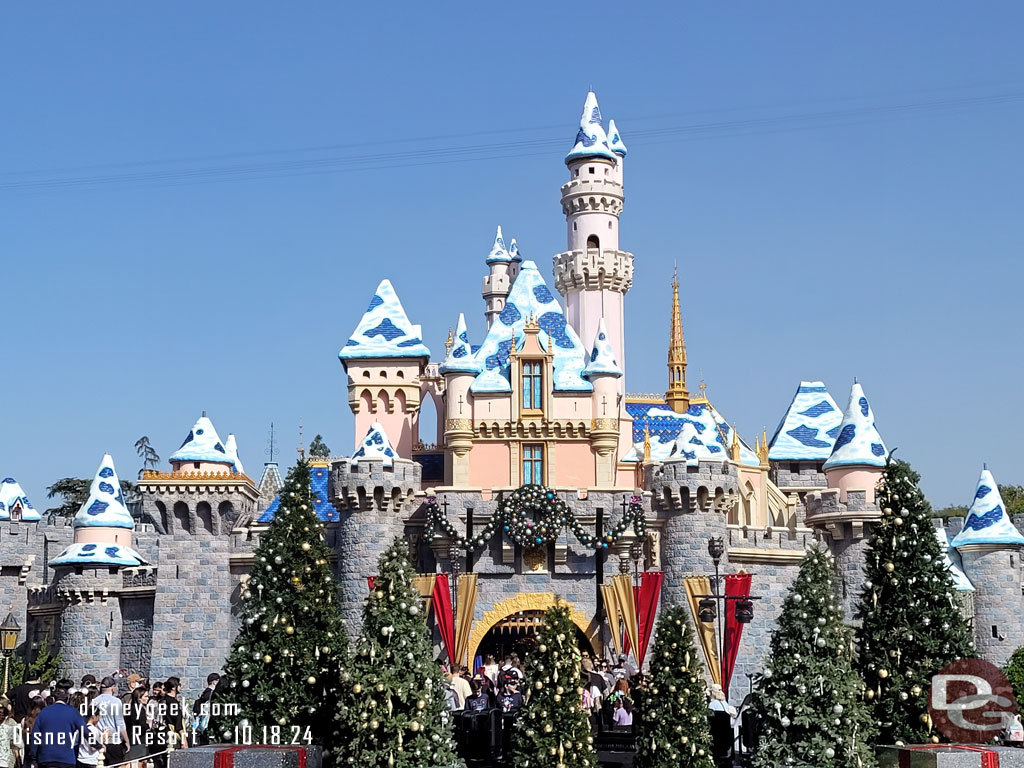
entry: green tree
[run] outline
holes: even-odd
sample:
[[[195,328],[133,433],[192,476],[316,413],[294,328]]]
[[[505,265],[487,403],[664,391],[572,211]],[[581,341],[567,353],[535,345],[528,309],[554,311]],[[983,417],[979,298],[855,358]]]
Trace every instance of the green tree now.
[[[338,704],[339,687],[345,671],[347,642],[322,525],[315,515],[308,464],[301,461],[290,471],[280,495],[282,503],[254,553],[254,568],[243,592],[241,631],[234,642],[224,672],[232,683],[221,703],[237,704],[237,714],[218,721],[219,737],[239,726],[251,726],[253,739],[262,739],[264,727],[285,726],[309,733],[314,743],[328,746],[334,743],[331,721]]]
[[[152,446],[148,437],[144,435],[136,441],[135,446],[137,453],[142,460],[144,469],[151,469],[155,467],[159,464],[160,458],[156,451]]]
[[[852,634],[843,622],[843,613],[833,585],[834,569],[827,549],[815,547],[806,553],[796,578],[785,600],[771,643],[764,670],[757,682],[754,705],[762,723],[761,740],[755,763],[762,768],[796,764],[825,768],[874,765],[874,723],[871,710],[862,699],[864,687],[860,677],[852,670]]]
[[[13,654],[10,660],[9,681],[11,686],[31,680],[38,680],[44,683],[48,683],[60,677],[62,659],[60,654],[51,655],[49,635],[47,636],[32,662],[26,665],[23,659]]]
[[[1006,512],[1011,518],[1015,515],[1024,514],[1024,486],[1018,485],[1005,485],[999,484],[998,489],[1006,508]],[[936,510],[935,516],[943,518],[954,517],[965,517],[968,511],[968,507],[963,505],[952,505]]]
[[[581,655],[576,644],[576,631],[567,605],[560,599],[555,605],[545,611],[542,627],[537,633],[535,650],[527,657],[525,670],[526,702],[520,709],[515,719],[512,739],[513,763],[517,768],[596,768],[597,762],[587,713],[583,710],[580,683]]]
[[[66,477],[58,480],[47,488],[47,499],[59,499],[60,503],[56,506],[46,509],[45,513],[50,522],[62,517],[70,521],[88,500],[92,479]],[[137,494],[137,488],[135,484],[122,479],[119,483],[128,505]]]
[[[451,716],[445,702],[445,691],[440,668],[434,661],[431,640],[421,606],[421,598],[412,581],[416,573],[408,558],[408,544],[402,539],[397,539],[380,557],[373,591],[367,599],[363,612],[363,635],[357,640],[343,701],[337,715],[335,741],[339,761],[362,768],[421,768],[425,766],[453,766],[462,764],[455,752]]]
[[[707,706],[702,679],[702,672],[694,644],[694,636],[688,620],[688,608],[673,606],[662,611],[657,624],[655,644],[650,657],[650,675],[644,686],[634,689],[635,709],[633,724],[636,741],[635,768],[713,768]]]
[[[314,458],[330,458],[330,450],[323,440],[321,435],[317,434],[309,445],[308,451],[310,456]]]
[[[1020,647],[1013,652],[1003,670],[1013,689],[1014,697],[1019,707],[1024,700],[1024,668],[1024,647]]]
[[[918,487],[919,476],[906,462],[889,459],[875,496],[882,511],[881,520],[874,526],[865,557],[865,580],[855,617],[861,622],[856,634],[858,650],[857,667],[866,686],[866,694],[879,730],[879,744],[929,742],[935,734],[928,715],[927,698],[931,677],[954,659],[970,656],[973,650],[969,631],[957,605],[952,577],[944,564],[944,556],[934,532],[930,506]]]

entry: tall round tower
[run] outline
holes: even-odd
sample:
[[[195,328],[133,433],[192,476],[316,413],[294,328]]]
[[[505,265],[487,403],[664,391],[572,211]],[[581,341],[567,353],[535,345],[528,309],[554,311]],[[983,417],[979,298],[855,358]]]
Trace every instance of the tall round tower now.
[[[624,297],[633,283],[633,255],[619,249],[619,218],[624,202],[622,165],[627,150],[613,122],[608,124],[614,135],[606,134],[595,94],[591,91],[587,95],[575,144],[565,159],[571,178],[561,189],[561,201],[567,224],[567,251],[556,255],[553,261],[556,288],[566,297],[566,318],[582,339],[595,339],[601,317],[605,319],[615,359],[624,370]],[[618,391],[624,392],[624,377],[619,379]]]
[[[504,308],[508,295],[511,283],[510,271],[512,264],[512,257],[505,245],[501,229],[498,225],[493,246],[487,257],[486,262],[490,272],[483,278],[482,289],[482,295],[485,302],[485,312],[488,329],[493,324],[494,320]]]
[[[450,451],[446,453],[446,460],[451,462],[450,468],[446,467],[446,475],[450,480],[450,484],[457,487],[469,485],[469,456],[473,443],[473,428],[470,386],[483,367],[473,356],[464,315],[460,313],[456,327],[454,340],[445,360],[437,370],[445,379],[446,386],[444,424],[444,435],[445,445]]]
[[[615,483],[616,451],[619,438],[619,409],[617,397],[617,382],[622,376],[622,371],[614,357],[604,318],[599,321],[590,356],[582,375],[592,383],[594,390],[592,396],[593,419],[591,425],[591,445],[595,455],[595,474],[597,487],[613,487]]]
[[[1001,667],[1016,648],[1024,644],[1024,613],[1022,605],[1020,556],[1024,545],[1024,538],[1009,518],[997,485],[991,472],[985,467],[981,473],[972,503],[961,530],[950,543],[961,555],[964,571],[974,585],[974,624],[976,649],[979,656]]]

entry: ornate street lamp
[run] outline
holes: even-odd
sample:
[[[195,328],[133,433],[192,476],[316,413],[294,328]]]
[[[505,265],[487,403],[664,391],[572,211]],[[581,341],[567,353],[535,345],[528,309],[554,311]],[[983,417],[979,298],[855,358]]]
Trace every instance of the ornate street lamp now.
[[[16,647],[21,628],[12,613],[9,614],[0,626],[0,651],[3,655],[4,661],[3,686],[3,691],[9,690],[9,681],[10,659],[13,652]]]

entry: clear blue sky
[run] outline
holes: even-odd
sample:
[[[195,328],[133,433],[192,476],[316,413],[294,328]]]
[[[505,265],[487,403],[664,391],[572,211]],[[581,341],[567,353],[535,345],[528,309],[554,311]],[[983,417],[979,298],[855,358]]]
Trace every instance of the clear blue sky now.
[[[1024,483],[1020,292],[1024,231],[1021,176],[1024,127],[1024,7],[1015,2],[932,2],[411,4],[235,2],[5,4],[0,13],[0,277],[3,356],[0,474],[17,476],[39,509],[48,506],[43,488],[61,475],[92,476],[103,452],[112,452],[123,478],[139,467],[132,443],[146,433],[166,459],[205,408],[222,434],[234,431],[249,472],[259,476],[270,422],[277,424],[283,464],[294,460],[300,418],[307,438],[320,431],[336,454],[353,450],[345,377],[336,356],[382,276],[390,278],[436,355],[459,310],[469,315],[473,340],[483,337],[482,262],[499,223],[545,271],[566,242],[558,192],[585,92],[591,84],[629,146],[621,243],[636,254],[636,283],[627,298],[630,391],[663,391],[672,263],[679,262],[692,387],[704,376],[713,402],[751,442],[764,425],[772,432],[800,378],[823,378],[843,407],[855,375],[863,382],[884,439],[920,470],[933,503],[968,503],[983,460],[1003,483]]]

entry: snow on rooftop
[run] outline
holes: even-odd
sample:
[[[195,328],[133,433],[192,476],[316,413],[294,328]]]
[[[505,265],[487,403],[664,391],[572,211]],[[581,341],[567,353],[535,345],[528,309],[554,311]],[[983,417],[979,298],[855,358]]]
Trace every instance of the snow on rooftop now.
[[[972,503],[965,518],[963,528],[952,541],[952,547],[959,547],[978,544],[987,544],[1013,546],[1024,545],[1024,538],[1011,521],[992,473],[985,467],[981,473]]]
[[[974,591],[974,586],[964,572],[959,552],[951,546],[945,528],[937,525],[934,530],[940,544],[940,548],[944,555],[944,561],[953,578],[954,584],[958,591]]]
[[[689,460],[685,453],[692,450],[685,441],[680,445],[678,441],[686,425],[691,425],[694,432],[688,434],[697,436],[707,451],[701,458],[729,459],[733,436],[733,428],[709,401],[703,400],[691,402],[686,413],[677,413],[664,404],[631,402],[627,399],[626,410],[633,418],[633,436],[634,446],[622,457],[622,461],[642,461],[646,429],[649,433],[652,460],[662,462],[672,459],[674,450],[678,460]],[[757,454],[739,437],[740,463],[746,466],[761,466]],[[712,446],[720,449],[721,453],[711,450]],[[686,451],[679,451],[684,446]]]
[[[134,521],[126,506],[123,494],[112,457],[107,453],[102,460],[90,487],[89,497],[75,516],[73,523],[75,528],[91,527],[134,529]]]
[[[600,375],[612,375],[620,377],[624,374],[614,358],[614,353],[609,339],[604,317],[601,317],[595,337],[593,347],[583,374],[584,378],[589,378]]]
[[[612,151],[621,157],[627,156],[627,149],[618,130],[614,120],[609,120],[607,135],[609,142],[609,146]]]
[[[464,314],[460,313],[457,323],[452,347],[444,361],[440,366],[438,370],[441,375],[449,373],[469,373],[478,374],[481,370],[481,364],[476,359],[469,341],[467,327]]]
[[[513,260],[505,245],[500,224],[497,228],[495,239],[492,248],[487,257],[486,262],[489,265],[495,263],[507,263]]]
[[[378,422],[374,422],[361,442],[357,450],[352,454],[351,461],[354,467],[359,460],[382,460],[385,466],[392,466],[396,454],[389,439],[384,430],[383,426]]]
[[[104,543],[74,543],[63,550],[57,557],[50,561],[49,566],[72,565],[91,565],[103,567],[118,566],[131,567],[146,564],[141,555],[130,547],[116,544]]]
[[[421,326],[411,323],[390,281],[386,279],[380,282],[363,316],[349,339],[339,353],[340,360],[378,358],[429,358],[430,352],[423,342]]]
[[[825,470],[841,466],[867,466],[884,467],[886,463],[887,451],[881,437],[876,429],[874,416],[862,387],[858,382],[854,382],[851,391],[850,399],[831,453],[824,465]]]
[[[12,509],[20,508],[22,521],[33,522],[42,520],[40,514],[32,505],[18,482],[13,477],[6,477],[0,483],[0,520],[10,520]]]
[[[233,458],[228,452],[226,445],[222,442],[211,420],[203,414],[196,422],[185,439],[180,448],[170,455],[169,462],[208,462],[229,464],[234,469],[237,455]]]
[[[617,161],[617,156],[610,148],[607,135],[603,127],[600,110],[594,92],[590,91],[587,95],[573,147],[565,158],[567,164],[579,160],[595,158]]]
[[[842,413],[822,381],[801,381],[788,409],[780,422],[770,442],[769,460],[782,460],[824,461],[830,456],[842,422]]]

